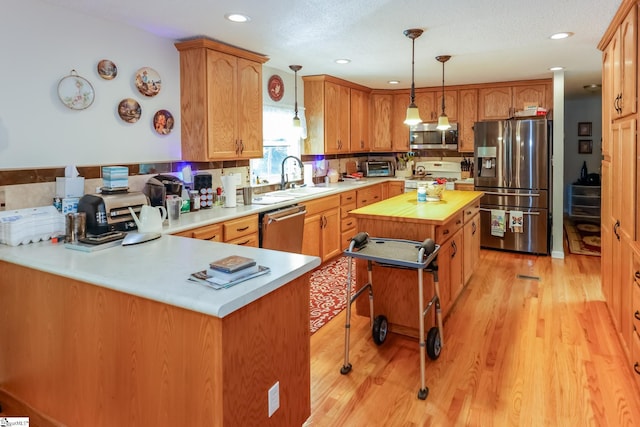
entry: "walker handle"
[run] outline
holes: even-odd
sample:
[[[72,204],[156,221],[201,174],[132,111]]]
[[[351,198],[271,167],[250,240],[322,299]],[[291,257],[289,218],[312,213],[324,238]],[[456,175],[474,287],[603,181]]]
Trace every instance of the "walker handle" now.
[[[363,248],[368,242],[369,238],[369,234],[365,232],[360,232],[357,234],[351,239],[352,241],[351,245],[356,248],[359,249]]]
[[[428,256],[432,253],[433,253],[436,247],[435,242],[430,238],[426,238],[422,243],[420,247],[424,249],[424,256]]]

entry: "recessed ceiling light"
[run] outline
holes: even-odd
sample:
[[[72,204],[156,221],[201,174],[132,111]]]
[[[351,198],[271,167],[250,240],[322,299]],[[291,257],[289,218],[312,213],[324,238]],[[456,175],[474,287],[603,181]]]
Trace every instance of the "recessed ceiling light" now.
[[[596,92],[600,90],[601,88],[601,84],[597,84],[593,83],[594,84],[590,84],[583,86],[584,89],[589,92]]]
[[[564,69],[564,67],[560,66],[554,66],[549,68],[550,71],[559,71]]]
[[[401,82],[397,80],[390,80],[389,82],[388,80],[388,84],[395,85],[399,84]]]
[[[351,60],[349,59],[337,59],[334,61],[338,64],[347,64],[351,62]]]
[[[238,23],[242,23],[250,21],[250,17],[246,15],[238,13],[229,13],[225,15],[225,18],[230,21]]]
[[[567,38],[573,35],[573,33],[571,32],[560,32],[558,33],[552,34],[549,38],[553,40],[557,40]]]

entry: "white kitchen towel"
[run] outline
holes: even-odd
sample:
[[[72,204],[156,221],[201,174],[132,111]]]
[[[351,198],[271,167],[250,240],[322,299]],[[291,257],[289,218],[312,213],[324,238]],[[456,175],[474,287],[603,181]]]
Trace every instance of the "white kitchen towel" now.
[[[511,210],[509,214],[510,216],[510,228],[512,232],[517,233],[522,233],[523,231],[523,216],[524,216],[522,211]]]
[[[506,214],[505,210],[497,210],[491,209],[491,235],[499,237],[503,237],[506,230],[506,222],[505,220]]]

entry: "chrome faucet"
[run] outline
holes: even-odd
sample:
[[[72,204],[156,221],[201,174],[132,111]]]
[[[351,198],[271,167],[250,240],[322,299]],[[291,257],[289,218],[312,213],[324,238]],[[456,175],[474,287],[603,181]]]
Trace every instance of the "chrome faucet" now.
[[[295,159],[298,163],[301,169],[301,170],[303,174],[304,166],[302,162],[298,157],[290,155],[284,158],[281,165],[281,190],[287,189],[286,188],[287,183],[288,185],[288,178],[285,173],[284,170],[286,160],[290,158]]]

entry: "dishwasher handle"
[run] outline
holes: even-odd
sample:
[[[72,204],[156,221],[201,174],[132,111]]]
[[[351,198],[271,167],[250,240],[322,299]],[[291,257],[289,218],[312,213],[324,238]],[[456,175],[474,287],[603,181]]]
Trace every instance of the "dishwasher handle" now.
[[[278,222],[291,219],[301,215],[305,215],[306,214],[306,210],[300,210],[295,213],[287,215],[279,216],[274,216],[268,215],[267,218],[267,224],[269,224],[273,222]]]

